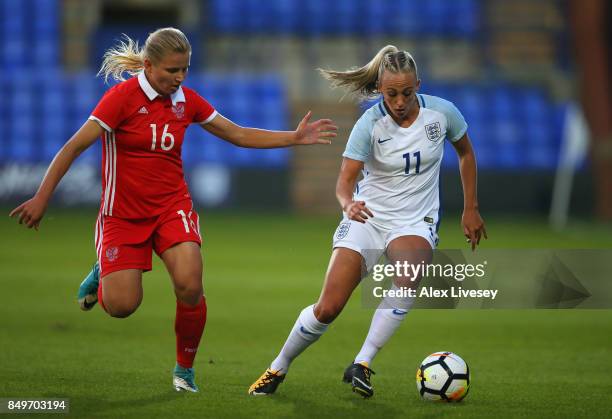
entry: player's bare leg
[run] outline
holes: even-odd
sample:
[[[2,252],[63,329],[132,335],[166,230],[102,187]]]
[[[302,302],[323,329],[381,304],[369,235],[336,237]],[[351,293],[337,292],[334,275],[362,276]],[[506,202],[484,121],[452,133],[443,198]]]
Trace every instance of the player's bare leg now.
[[[173,383],[177,391],[186,391],[197,392],[198,388],[194,381],[193,363],[197,352],[206,321],[207,306],[203,293],[202,279],[203,267],[201,252],[199,245],[193,242],[185,242],[176,245],[163,252],[161,257],[164,262],[172,280],[177,300],[175,325],[177,361],[173,374]]]
[[[123,318],[127,317],[136,311],[142,301],[143,296],[142,279],[142,270],[138,269],[127,269],[119,271],[113,272],[101,278],[99,298],[100,303],[107,313],[113,317],[119,318]]]
[[[379,305],[373,316],[369,332],[361,349],[354,361],[345,371],[343,381],[352,383],[353,391],[365,397],[371,397],[374,392],[369,378],[373,372],[370,368],[371,363],[378,352],[396,331],[404,320],[413,302],[412,298],[386,297]],[[427,240],[419,236],[412,235],[399,237],[390,242],[387,248],[387,256],[391,264],[407,262],[412,265],[430,262],[432,255],[431,246]],[[403,277],[394,279],[395,288],[406,288],[418,286],[419,278],[407,278]]]
[[[332,322],[340,313],[355,289],[366,272],[366,270],[362,256],[356,251],[346,248],[335,248],[331,257],[322,291],[318,301],[314,308],[314,313],[318,321],[328,324]]]
[[[268,395],[273,394],[278,386],[284,379],[290,364],[293,360],[324,333],[328,326],[341,312],[361,278],[364,271],[362,257],[358,252],[345,248],[337,248],[333,251],[322,292],[317,303],[302,310],[285,343],[279,354],[268,369],[250,386],[248,393],[252,395]]]

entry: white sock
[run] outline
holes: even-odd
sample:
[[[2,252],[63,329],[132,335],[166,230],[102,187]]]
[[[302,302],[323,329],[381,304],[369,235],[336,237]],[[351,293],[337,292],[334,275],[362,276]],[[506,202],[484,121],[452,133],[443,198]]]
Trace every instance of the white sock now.
[[[324,333],[329,324],[322,323],[317,320],[314,314],[314,304],[302,310],[287,339],[277,358],[272,362],[270,368],[275,371],[277,370],[284,374],[287,373],[289,367],[292,361],[309,346],[313,343]]]
[[[392,298],[386,297],[380,303],[373,316],[369,331],[365,341],[360,351],[357,355],[354,362],[357,363],[366,362],[369,366],[378,352],[390,338],[401,324],[413,303],[414,299],[408,297],[402,298],[396,297]],[[394,285],[392,289],[397,290],[400,289]]]

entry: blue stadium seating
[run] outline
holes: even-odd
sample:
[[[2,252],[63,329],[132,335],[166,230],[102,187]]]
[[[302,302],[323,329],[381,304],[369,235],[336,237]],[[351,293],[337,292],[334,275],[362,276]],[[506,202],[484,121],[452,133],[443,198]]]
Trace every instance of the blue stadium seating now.
[[[219,33],[240,35],[249,34],[272,34],[277,33],[307,36],[332,35],[359,35],[370,34],[426,36],[476,36],[480,28],[481,6],[479,0],[381,0],[377,1],[365,0],[306,0],[301,2],[290,0],[210,0],[208,8],[203,9],[203,17],[210,27]]]
[[[0,0],[0,41],[4,47],[0,50],[0,68],[6,72],[18,72],[25,67],[39,66],[44,67],[57,67],[59,63],[59,20],[60,0]]]
[[[65,74],[59,65],[59,0],[0,0],[0,41],[4,47],[0,50],[0,112],[0,164],[11,162],[49,162],[62,145],[85,121],[107,86],[90,71],[78,74]],[[365,0],[307,0],[300,2],[289,0],[211,0],[207,10],[209,26],[222,33],[246,34],[265,33],[288,33],[307,36],[349,34],[472,36],[479,30],[481,12],[479,0],[393,0],[376,2]],[[469,125],[469,132],[482,168],[518,170],[527,169],[552,169],[556,165],[565,106],[552,103],[538,87],[469,84],[457,85],[433,84],[424,86],[422,91],[449,99],[462,111]],[[214,75],[190,74],[186,84],[194,88],[224,115],[241,125],[273,129],[288,129],[287,103],[283,84],[278,75]],[[216,138],[197,127],[187,130],[183,151],[185,166],[191,166],[203,162],[217,163],[233,167],[287,167],[290,149],[255,150],[239,148]],[[97,67],[102,55],[121,31],[116,27],[101,29],[97,32],[92,64]],[[98,143],[79,158],[90,163],[99,163],[101,148]],[[447,144],[443,167],[456,167],[457,161],[451,146]],[[144,39],[150,28],[131,28],[130,35]]]

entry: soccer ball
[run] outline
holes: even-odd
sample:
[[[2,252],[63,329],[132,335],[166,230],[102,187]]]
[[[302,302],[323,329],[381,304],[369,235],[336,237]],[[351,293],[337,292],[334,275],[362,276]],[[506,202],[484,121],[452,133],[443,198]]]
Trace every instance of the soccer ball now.
[[[457,355],[451,352],[435,352],[424,359],[417,371],[416,378],[416,383],[419,393],[423,399],[436,401],[459,402],[467,395],[470,383],[470,375],[469,368],[463,359]]]

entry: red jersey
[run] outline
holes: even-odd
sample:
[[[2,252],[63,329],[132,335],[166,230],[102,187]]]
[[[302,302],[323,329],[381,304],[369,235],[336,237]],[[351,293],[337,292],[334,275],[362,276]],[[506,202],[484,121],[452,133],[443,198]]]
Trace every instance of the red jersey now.
[[[182,167],[181,151],[185,130],[191,122],[206,123],[212,120],[218,112],[192,89],[181,87],[169,97],[162,97],[155,91],[142,71],[138,76],[118,84],[107,91],[94,110],[89,118],[97,122],[104,128],[102,166],[102,193],[100,210],[104,215],[125,218],[146,218],[158,215],[180,200],[190,198]]]

